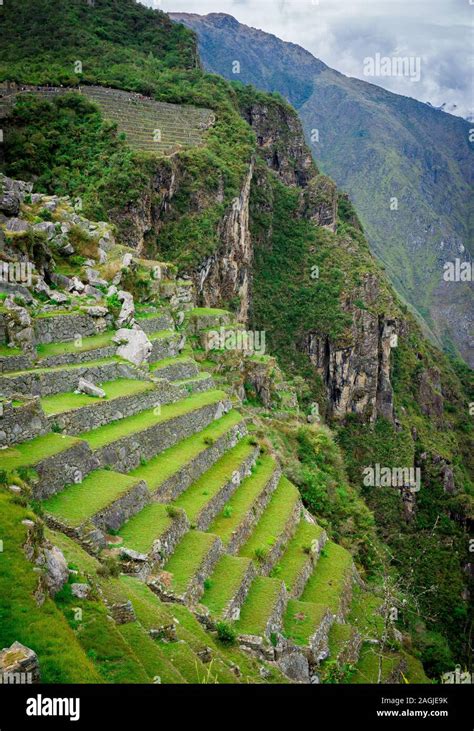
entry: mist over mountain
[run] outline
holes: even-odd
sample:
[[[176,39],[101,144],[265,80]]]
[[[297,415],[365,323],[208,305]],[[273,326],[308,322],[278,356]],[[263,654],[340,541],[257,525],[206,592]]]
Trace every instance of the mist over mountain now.
[[[348,192],[362,221],[373,252],[379,257],[398,292],[423,318],[431,335],[449,352],[462,355],[470,365],[474,365],[474,340],[470,326],[474,313],[471,281],[445,281],[445,270],[450,262],[471,262],[473,249],[473,209],[470,188],[472,181],[472,144],[469,140],[469,122],[410,98],[395,94],[373,84],[347,77],[329,67],[303,48],[242,24],[229,15],[214,13],[204,16],[175,12],[171,17],[193,29],[198,34],[200,55],[206,69],[232,80],[282,94],[299,112],[308,142],[321,169]]]

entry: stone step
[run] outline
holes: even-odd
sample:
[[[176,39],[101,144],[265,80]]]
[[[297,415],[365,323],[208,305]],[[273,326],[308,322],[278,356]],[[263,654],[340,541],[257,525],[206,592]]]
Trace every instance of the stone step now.
[[[58,429],[70,435],[75,435],[84,433],[151,408],[159,408],[163,405],[175,402],[183,398],[184,390],[164,380],[153,382],[124,379],[101,383],[101,387],[107,395],[102,399],[84,394],[68,393],[57,394],[41,399],[41,405],[52,428]]]
[[[290,598],[298,598],[302,593],[308,580],[315,568],[319,555],[327,540],[327,534],[321,527],[316,524],[309,514],[304,511],[303,516],[296,529],[294,536],[288,544],[274,571],[274,575],[284,582]]]
[[[187,356],[179,356],[175,358],[169,358],[156,362],[150,361],[150,371],[152,375],[161,378],[165,378],[170,381],[184,380],[195,377],[199,372],[199,368],[196,362],[191,358]]]
[[[247,436],[236,446],[219,459],[214,465],[177,498],[174,505],[184,510],[191,524],[202,531],[207,530],[214,517],[222,510],[231,496],[245,477],[249,475],[259,452],[259,447],[251,444]]]
[[[141,510],[149,500],[149,493],[144,481],[138,481],[132,477],[108,470],[98,470],[91,472],[81,483],[68,485],[63,491],[47,499],[43,504],[48,524],[55,529],[59,529],[72,537],[95,546],[99,549],[106,546],[105,534],[111,530],[116,531],[130,518]]]
[[[257,637],[271,639],[272,635],[281,632],[283,625],[283,617],[288,599],[284,584],[277,579],[261,576],[257,576],[252,583],[240,610],[240,616],[236,624],[236,628],[239,634],[239,641],[245,645],[248,637]]]
[[[54,310],[36,316],[33,321],[33,329],[36,344],[44,344],[56,342],[62,342],[73,341],[80,336],[84,338],[100,334],[104,328],[103,318],[94,317],[84,312],[65,312],[61,313]]]
[[[211,374],[203,372],[191,378],[175,381],[176,385],[184,389],[188,394],[195,393],[199,393],[210,390],[216,387]]]
[[[205,592],[200,602],[210,610],[212,616],[218,619],[234,621],[240,618],[240,609],[248,593],[251,584],[256,575],[255,564],[249,559],[224,554],[219,560],[205,585]]]
[[[183,538],[159,575],[149,580],[149,585],[164,601],[176,601],[186,604],[196,604],[204,592],[204,582],[208,578],[223,552],[222,543],[219,538],[211,534],[192,530],[185,534]]]
[[[120,546],[122,550],[126,549],[122,555],[122,563],[124,571],[145,580],[157,566],[163,566],[174,551],[183,536],[189,529],[189,522],[184,512],[163,503],[153,502],[147,505],[137,514],[125,523],[117,536],[122,540]]]
[[[114,330],[110,330],[93,336],[81,338],[66,342],[42,344],[37,346],[37,356],[36,365],[41,368],[53,367],[72,364],[79,364],[111,357],[116,355],[117,345],[111,341],[115,334]]]
[[[261,574],[268,574],[279,559],[288,543],[292,537],[300,520],[302,512],[302,505],[297,488],[284,477],[281,477],[277,487],[260,519],[254,529],[250,537],[239,551],[239,555],[249,557],[255,561]]]
[[[97,385],[101,383],[123,378],[130,379],[144,379],[144,373],[132,365],[115,356],[110,358],[89,362],[82,364],[59,366],[52,368],[36,368],[32,370],[22,371],[5,374],[0,377],[0,392],[6,396],[13,396],[17,394],[34,395],[44,397],[64,392],[74,391],[81,377],[91,381]]]
[[[155,332],[173,329],[174,325],[171,315],[167,312],[162,312],[164,313],[149,315],[137,315],[136,318],[137,322],[144,332],[149,335]]]
[[[219,420],[215,420],[204,429],[183,440],[154,457],[145,465],[141,465],[130,473],[146,481],[153,499],[165,502],[175,499],[217,461],[224,454],[235,446],[247,433],[246,425],[241,415],[235,410],[231,410]]]
[[[226,510],[216,517],[210,527],[210,531],[219,536],[223,542],[228,553],[235,554],[248,539],[266,507],[279,481],[281,474],[279,466],[271,455],[263,455],[258,459],[252,475],[245,479],[228,502]]]
[[[321,552],[314,571],[309,578],[301,596],[302,601],[306,602],[323,603],[327,606],[337,620],[342,621],[350,605],[352,597],[352,588],[354,577],[354,568],[351,554],[346,549],[331,541],[327,541]]]
[[[86,443],[76,437],[66,436],[54,433],[49,433],[1,451],[2,459],[2,469],[8,473],[17,472],[21,478],[26,469],[34,473],[25,476],[32,484],[33,499],[39,500],[44,499],[63,489],[66,484],[83,481],[84,477],[99,466],[98,461]]]
[[[152,363],[166,359],[175,358],[179,353],[182,346],[182,336],[174,330],[165,330],[149,334],[148,336],[152,345],[152,349],[149,358],[149,362]]]
[[[309,648],[313,663],[318,663],[328,657],[329,651],[329,633],[334,620],[334,615],[326,603],[307,602],[296,599],[290,599],[285,612],[283,625],[286,638],[297,646]]]
[[[156,408],[144,411],[116,422],[111,423],[81,435],[91,448],[102,467],[109,465],[119,472],[129,472],[141,463],[154,457],[161,452],[204,428],[230,410],[231,406],[226,394],[221,391],[210,391],[202,394],[195,394],[184,400]]]
[[[217,328],[229,325],[232,321],[233,318],[230,312],[226,310],[214,308],[192,308],[186,315],[186,323],[188,331],[193,334],[198,334],[202,331],[211,328]]]

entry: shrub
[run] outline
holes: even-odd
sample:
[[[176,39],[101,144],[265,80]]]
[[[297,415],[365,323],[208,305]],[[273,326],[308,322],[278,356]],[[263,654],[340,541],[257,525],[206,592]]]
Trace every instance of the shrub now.
[[[216,626],[218,639],[224,644],[231,645],[235,643],[237,634],[233,626],[227,622],[219,621]]]

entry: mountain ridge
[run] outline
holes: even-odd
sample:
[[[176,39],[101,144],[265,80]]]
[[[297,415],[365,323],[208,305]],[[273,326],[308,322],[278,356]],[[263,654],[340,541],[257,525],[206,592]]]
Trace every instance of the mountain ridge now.
[[[474,213],[468,191],[472,180],[468,122],[410,97],[398,95],[369,82],[345,76],[327,66],[304,49],[263,31],[238,24],[226,14],[193,15],[172,13],[170,18],[185,24],[198,34],[202,61],[207,69],[231,80],[251,84],[266,91],[279,92],[296,107],[302,120],[307,140],[321,169],[350,195],[360,216],[373,251],[383,263],[399,294],[423,317],[434,340],[453,354],[461,354],[471,366],[474,362],[474,349],[470,322],[474,317],[472,289],[460,282],[448,283],[443,280],[443,265],[461,255],[472,261]],[[240,74],[233,73],[232,63],[240,60]],[[395,198],[398,209],[391,210]]]

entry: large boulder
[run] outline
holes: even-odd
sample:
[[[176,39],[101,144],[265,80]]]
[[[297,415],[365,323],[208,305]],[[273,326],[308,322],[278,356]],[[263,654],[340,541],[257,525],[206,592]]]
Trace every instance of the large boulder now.
[[[117,351],[117,355],[125,359],[138,366],[146,362],[150,355],[152,348],[152,344],[143,330],[137,327],[132,329],[121,328],[117,332],[113,339],[118,346]]]
[[[32,684],[40,682],[40,672],[38,658],[34,651],[17,641],[10,646],[0,651],[0,684]]]
[[[81,377],[79,380],[78,386],[75,393],[81,393],[95,397],[102,398],[106,396],[105,391],[91,382],[86,379]]]
[[[67,582],[69,578],[69,572],[66,560],[63,554],[59,548],[50,544],[46,544],[42,550],[36,562],[44,571],[49,594],[53,596],[59,592]]]
[[[133,297],[130,293],[123,290],[119,290],[117,294],[119,301],[122,302],[122,306],[117,322],[118,327],[121,328],[127,325],[133,324],[134,320],[135,309]]]

